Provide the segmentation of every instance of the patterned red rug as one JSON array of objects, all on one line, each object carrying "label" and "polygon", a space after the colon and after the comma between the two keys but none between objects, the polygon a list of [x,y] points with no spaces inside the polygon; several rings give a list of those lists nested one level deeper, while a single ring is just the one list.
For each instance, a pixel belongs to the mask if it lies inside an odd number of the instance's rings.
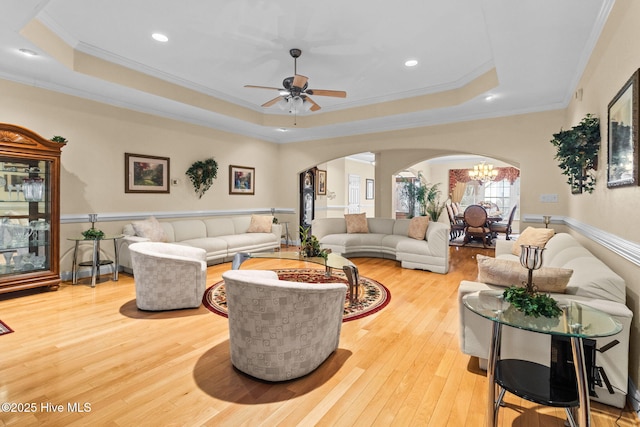
[{"label": "patterned red rug", "polygon": [[7,334],[13,332],[14,332],[9,326],[4,323],[5,322],[0,321],[0,335]]},{"label": "patterned red rug", "polygon": [[[390,302],[391,294],[387,288],[375,280],[360,276],[359,301],[350,305],[348,292],[344,308],[343,322],[359,319],[372,314],[384,308]],[[348,283],[346,277],[342,271],[334,270],[331,277],[325,277],[324,270],[314,269],[280,269],[275,271],[281,280],[312,283],[332,283],[339,282]],[[205,292],[203,299],[204,306],[215,314],[227,317],[226,296],[224,286],[224,281],[220,281],[208,288]]]}]

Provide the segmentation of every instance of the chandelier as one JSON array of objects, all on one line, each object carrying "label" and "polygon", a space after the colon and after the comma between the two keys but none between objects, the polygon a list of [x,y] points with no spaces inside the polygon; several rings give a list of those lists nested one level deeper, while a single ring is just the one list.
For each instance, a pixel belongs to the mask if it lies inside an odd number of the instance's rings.
[{"label": "chandelier", "polygon": [[487,164],[483,160],[483,162],[473,166],[473,169],[469,171],[469,175],[472,180],[476,180],[483,183],[495,180],[498,174],[498,170],[494,168],[492,164]]}]

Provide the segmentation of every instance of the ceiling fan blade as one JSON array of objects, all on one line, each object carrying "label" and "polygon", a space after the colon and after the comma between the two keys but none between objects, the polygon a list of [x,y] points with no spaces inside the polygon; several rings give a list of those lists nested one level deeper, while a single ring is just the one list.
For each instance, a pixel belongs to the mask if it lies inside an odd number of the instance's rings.
[{"label": "ceiling fan blade", "polygon": [[335,97],[346,98],[347,94],[346,95],[346,91],[326,90],[318,89],[311,89],[306,91],[307,94],[313,95],[324,96]]},{"label": "ceiling fan blade", "polygon": [[248,85],[243,86],[246,88],[255,88],[264,89],[279,90],[283,90],[282,88],[270,87],[264,86]]},{"label": "ceiling fan blade", "polygon": [[280,96],[277,97],[261,105],[263,107],[269,107],[276,104],[278,102],[282,99]]},{"label": "ceiling fan blade", "polygon": [[308,77],[301,75],[296,74],[294,77],[292,84],[293,87],[304,88],[304,87],[308,80]]},{"label": "ceiling fan blade", "polygon": [[317,111],[321,109],[321,107],[314,101],[308,96],[306,96],[306,101],[311,103],[313,105],[310,107],[310,111]]}]

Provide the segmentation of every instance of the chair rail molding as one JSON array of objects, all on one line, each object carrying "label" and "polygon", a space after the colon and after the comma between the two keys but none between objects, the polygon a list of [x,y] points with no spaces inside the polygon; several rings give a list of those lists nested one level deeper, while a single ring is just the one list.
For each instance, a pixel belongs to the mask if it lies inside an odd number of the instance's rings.
[{"label": "chair rail molding", "polygon": [[[98,213],[98,222],[115,221],[127,221],[145,219],[153,216],[158,219],[165,218],[187,218],[217,216],[230,216],[260,214],[295,214],[295,210],[287,208],[259,208],[255,209],[231,210],[184,211],[162,211],[111,213]],[[89,213],[84,213],[80,214],[62,214],[60,221],[62,224],[73,223],[82,223],[87,222]]]},{"label": "chair rail molding", "polygon": [[[640,244],[626,239],[593,226],[569,217],[554,215],[551,219],[551,224],[560,224],[565,225],[591,240],[610,250],[616,254],[640,267]],[[523,222],[539,223],[545,223],[542,215],[527,214],[522,219]]]}]

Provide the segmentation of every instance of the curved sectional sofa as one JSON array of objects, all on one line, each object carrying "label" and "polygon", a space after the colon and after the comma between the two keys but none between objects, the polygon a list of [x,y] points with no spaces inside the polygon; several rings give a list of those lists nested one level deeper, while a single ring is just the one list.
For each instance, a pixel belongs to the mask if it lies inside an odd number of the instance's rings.
[{"label": "curved sectional sofa", "polygon": [[367,232],[353,233],[347,233],[347,224],[345,218],[320,218],[312,221],[311,233],[318,238],[321,248],[328,249],[347,257],[367,256],[394,259],[400,261],[403,268],[428,270],[437,273],[446,274],[449,269],[449,225],[437,222],[429,222],[423,239],[408,237],[411,220],[406,219],[367,218]]}]

